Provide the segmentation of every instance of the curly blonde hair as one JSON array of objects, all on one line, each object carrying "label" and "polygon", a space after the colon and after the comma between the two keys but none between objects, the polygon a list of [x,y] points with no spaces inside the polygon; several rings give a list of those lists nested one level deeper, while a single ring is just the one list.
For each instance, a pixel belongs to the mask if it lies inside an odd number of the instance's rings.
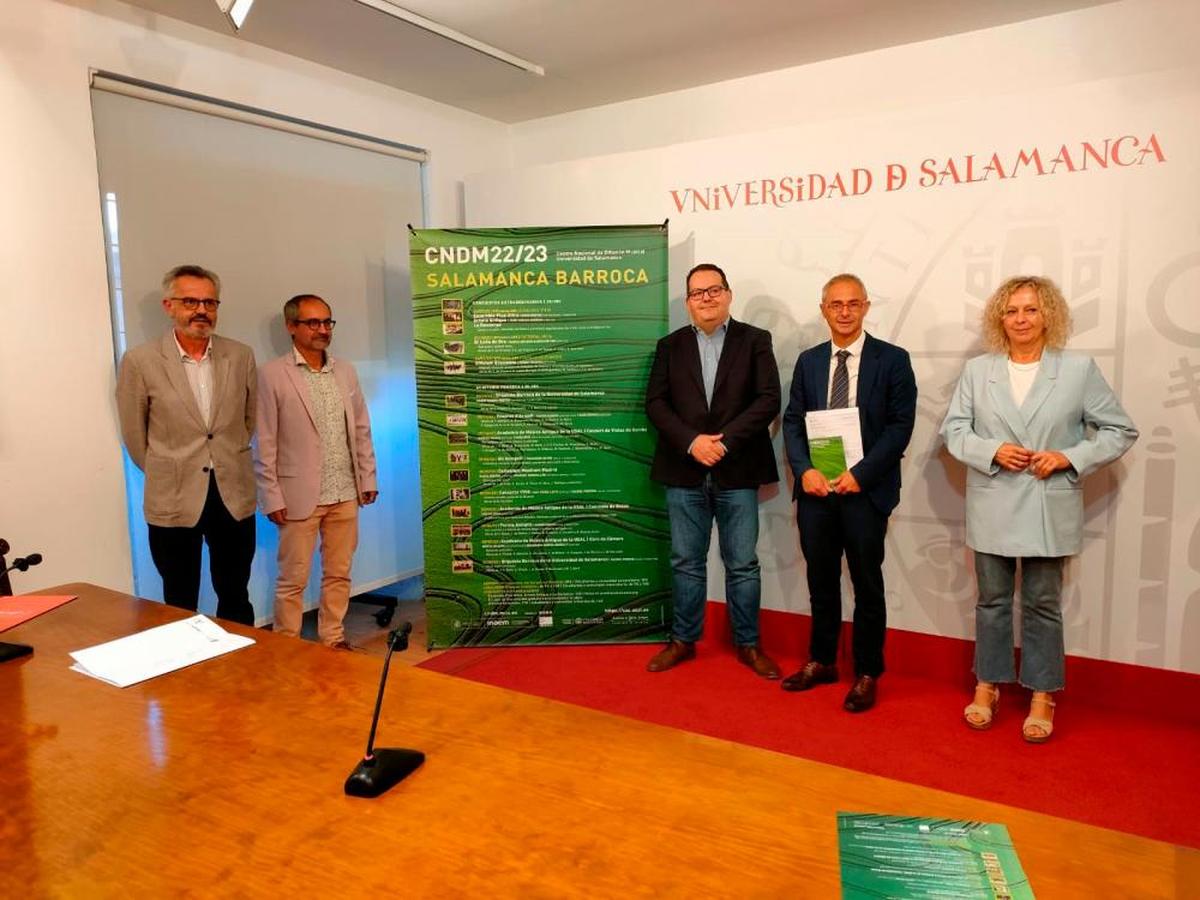
[{"label": "curly blonde hair", "polygon": [[996,352],[1006,352],[1009,348],[1009,342],[1003,326],[1004,311],[1012,295],[1021,288],[1030,287],[1037,294],[1045,326],[1044,340],[1047,347],[1057,349],[1064,348],[1071,331],[1072,323],[1068,303],[1058,286],[1050,278],[1022,275],[1009,278],[1000,285],[985,304],[982,319],[984,341],[989,349]]}]

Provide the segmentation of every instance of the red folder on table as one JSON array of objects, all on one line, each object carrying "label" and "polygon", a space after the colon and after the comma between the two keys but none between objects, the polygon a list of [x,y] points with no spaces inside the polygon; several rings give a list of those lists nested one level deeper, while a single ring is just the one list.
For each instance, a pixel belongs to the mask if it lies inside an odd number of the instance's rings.
[{"label": "red folder on table", "polygon": [[8,630],[75,599],[77,595],[52,596],[48,595],[25,595],[12,597],[0,597],[0,632]]}]

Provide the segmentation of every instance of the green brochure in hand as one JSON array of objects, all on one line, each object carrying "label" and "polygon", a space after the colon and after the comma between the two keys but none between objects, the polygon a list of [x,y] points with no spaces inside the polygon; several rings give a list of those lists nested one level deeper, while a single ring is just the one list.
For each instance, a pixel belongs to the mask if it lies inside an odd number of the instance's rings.
[{"label": "green brochure in hand", "polygon": [[814,467],[830,481],[847,471],[847,466],[843,440],[839,435],[828,437],[814,437],[809,439],[810,458]]}]

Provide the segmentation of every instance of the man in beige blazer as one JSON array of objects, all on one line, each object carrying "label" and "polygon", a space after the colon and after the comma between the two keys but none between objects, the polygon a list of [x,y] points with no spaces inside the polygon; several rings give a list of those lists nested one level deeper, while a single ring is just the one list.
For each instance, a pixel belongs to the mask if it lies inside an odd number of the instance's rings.
[{"label": "man in beige blazer", "polygon": [[376,465],[368,413],[354,366],[328,353],[334,326],[331,307],[317,295],[298,295],[284,304],[284,320],[294,346],[291,351],[260,369],[256,471],[262,511],[279,527],[278,576],[275,601],[275,632],[297,636],[302,625],[303,599],[318,534],[321,540],[322,575],[318,617],[318,635],[323,644],[339,649],[352,649],[344,638],[343,621],[349,602],[351,562],[358,538],[358,506],[372,504],[377,498]]},{"label": "man in beige blazer", "polygon": [[195,611],[198,602],[202,542],[209,546],[211,579],[218,598],[217,617],[253,626],[254,616],[247,588],[255,546],[255,494],[250,442],[255,420],[256,376],[253,352],[247,345],[215,335],[221,282],[216,274],[196,265],[174,267],[164,277],[162,307],[174,326],[166,335],[129,350],[120,361],[116,393],[122,438],[134,464],[145,473],[144,506],[152,558],[162,578],[164,600],[171,605]]}]

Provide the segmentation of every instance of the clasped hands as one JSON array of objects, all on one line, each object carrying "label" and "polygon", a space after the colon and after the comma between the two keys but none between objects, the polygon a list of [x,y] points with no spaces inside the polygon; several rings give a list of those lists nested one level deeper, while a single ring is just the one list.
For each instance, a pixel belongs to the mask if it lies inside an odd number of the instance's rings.
[{"label": "clasped hands", "polygon": [[817,468],[810,468],[804,472],[801,478],[801,487],[805,493],[813,496],[824,497],[831,493],[844,494],[859,493],[861,488],[854,475],[850,471],[845,471],[832,480],[827,479]]},{"label": "clasped hands", "polygon": [[727,449],[722,442],[723,434],[708,435],[699,433],[693,441],[689,449],[690,455],[698,462],[707,467],[711,467],[717,464],[727,453]]},{"label": "clasped hands", "polygon": [[1006,470],[1018,472],[1027,470],[1038,479],[1044,479],[1055,472],[1071,467],[1070,460],[1060,452],[1051,450],[1033,451],[1015,444],[1005,442],[999,447],[994,456],[994,461]]}]

